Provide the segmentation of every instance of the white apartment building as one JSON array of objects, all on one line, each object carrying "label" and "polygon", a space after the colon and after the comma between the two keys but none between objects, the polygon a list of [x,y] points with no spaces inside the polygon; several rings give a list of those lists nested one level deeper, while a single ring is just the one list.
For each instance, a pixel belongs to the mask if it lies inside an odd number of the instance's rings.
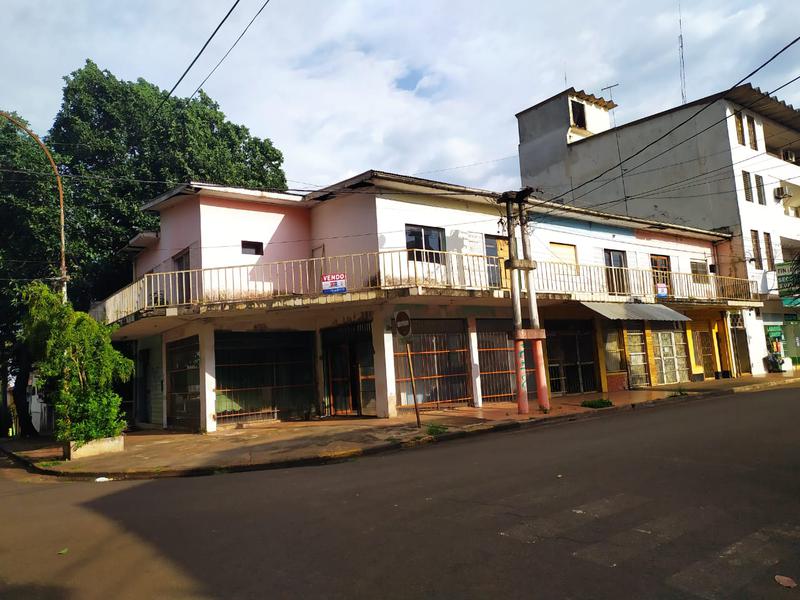
[{"label": "white apartment building", "polygon": [[[767,351],[779,351],[784,357],[784,368],[791,368],[791,361],[800,364],[800,299],[779,294],[776,270],[800,254],[800,111],[746,84],[727,92],[719,93],[612,128],[613,102],[571,88],[517,114],[519,133],[519,158],[523,185],[543,189],[548,196],[566,204],[732,234],[730,254],[719,254],[718,273],[754,280],[764,304],[763,309],[745,310],[742,314],[747,331],[753,373],[764,373]],[[619,167],[620,162],[667,133],[665,138]],[[582,184],[609,169],[600,179],[586,185]]]},{"label": "white apartment building", "polygon": [[[389,417],[413,407],[414,393],[422,408],[513,401],[514,385],[509,278],[504,262],[509,253],[497,193],[379,171],[370,171],[304,196],[192,183],[177,187],[143,206],[160,214],[160,231],[140,233],[130,241],[135,282],[93,307],[95,318],[119,325],[113,336],[137,362],[133,421],[160,426],[212,431],[219,425],[257,419],[350,415]],[[762,307],[754,281],[717,275],[719,259],[729,254],[732,234],[538,201],[532,207],[535,284],[546,341],[547,376],[551,395],[602,392],[717,377],[733,377],[751,371],[741,313]],[[399,310],[411,315],[411,334],[402,338],[393,324]],[[529,368],[529,396],[535,401],[534,370]]]}]

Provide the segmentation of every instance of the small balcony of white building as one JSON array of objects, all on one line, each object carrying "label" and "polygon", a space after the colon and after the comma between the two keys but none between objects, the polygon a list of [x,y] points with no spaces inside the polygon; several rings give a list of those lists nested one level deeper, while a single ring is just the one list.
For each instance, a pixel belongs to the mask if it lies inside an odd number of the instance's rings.
[{"label": "small balcony of white building", "polygon": [[[246,309],[285,309],[330,305],[346,302],[366,302],[409,296],[447,296],[459,298],[509,299],[510,278],[502,258],[464,253],[401,249],[356,254],[226,267],[149,273],[92,307],[91,314],[98,320],[123,325],[152,316],[164,317]],[[538,262],[534,277],[537,295],[547,300],[695,304],[714,305],[759,306],[756,282],[746,279],[705,274],[670,272],[589,264]]]}]

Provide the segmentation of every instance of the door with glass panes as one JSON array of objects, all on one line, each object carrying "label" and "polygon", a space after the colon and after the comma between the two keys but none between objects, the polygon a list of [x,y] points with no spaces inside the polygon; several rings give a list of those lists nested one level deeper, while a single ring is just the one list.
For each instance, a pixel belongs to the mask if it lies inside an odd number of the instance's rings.
[{"label": "door with glass panes", "polygon": [[652,330],[654,353],[654,358],[657,384],[668,384],[689,381],[689,368],[688,347],[685,330],[676,323],[670,323],[666,325],[662,324],[654,325]]}]

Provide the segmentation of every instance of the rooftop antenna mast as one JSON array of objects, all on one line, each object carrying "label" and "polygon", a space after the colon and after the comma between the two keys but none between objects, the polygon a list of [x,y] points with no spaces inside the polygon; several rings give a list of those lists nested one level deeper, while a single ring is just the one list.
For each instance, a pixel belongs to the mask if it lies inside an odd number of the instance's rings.
[{"label": "rooftop antenna mast", "polygon": [[680,0],[678,0],[679,31],[678,42],[679,40],[679,51],[680,73],[680,80],[682,104],[687,104],[686,85],[685,63],[684,58],[684,47],[682,29],[682,20]]}]

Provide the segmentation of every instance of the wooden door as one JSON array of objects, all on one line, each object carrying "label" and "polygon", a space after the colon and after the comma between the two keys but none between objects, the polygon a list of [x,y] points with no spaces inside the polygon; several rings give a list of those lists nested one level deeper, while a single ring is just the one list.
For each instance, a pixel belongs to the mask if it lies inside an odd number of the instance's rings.
[{"label": "wooden door", "polygon": [[650,255],[651,268],[653,272],[653,281],[656,294],[659,292],[659,284],[665,285],[667,295],[672,295],[671,274],[671,268],[670,257],[665,255]]}]

